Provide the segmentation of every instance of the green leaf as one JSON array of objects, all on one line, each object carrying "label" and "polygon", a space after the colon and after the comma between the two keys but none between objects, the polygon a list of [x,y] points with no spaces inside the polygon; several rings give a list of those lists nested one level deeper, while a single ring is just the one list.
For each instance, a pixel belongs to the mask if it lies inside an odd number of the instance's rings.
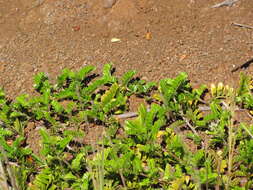
[{"label": "green leaf", "polygon": [[237,95],[240,96],[242,96],[248,93],[249,91],[250,93],[249,83],[250,85],[250,77],[249,77],[243,73],[240,73],[240,82],[239,87],[237,91]]},{"label": "green leaf", "polygon": [[165,167],[163,179],[165,180],[169,180],[174,178],[173,173],[174,173],[173,170],[172,166],[168,163],[167,163]]},{"label": "green leaf", "polygon": [[35,74],[34,81],[34,88],[40,92],[41,88],[43,87],[43,83],[48,80],[48,77],[44,74],[46,73],[41,72],[39,73],[36,75]]},{"label": "green leaf", "polygon": [[151,128],[153,125],[154,120],[157,114],[161,108],[160,106],[156,104],[152,104],[151,107],[150,111],[148,112],[147,113],[145,119],[145,124],[147,128]]},{"label": "green leaf", "polygon": [[63,106],[57,101],[56,100],[52,100],[51,103],[52,106],[54,110],[58,113],[62,113],[64,110]]},{"label": "green leaf", "polygon": [[177,128],[185,124],[185,121],[183,120],[179,120],[175,121],[169,125],[169,128],[171,128],[175,130]]},{"label": "green leaf", "polygon": [[95,67],[93,66],[86,66],[80,70],[77,74],[77,79],[81,81],[85,79],[87,75],[88,74],[94,70],[95,70]]},{"label": "green leaf", "polygon": [[218,102],[213,101],[212,103],[211,101],[210,107],[212,112],[215,116],[215,117],[219,118],[220,114],[221,114],[222,110],[221,106],[216,103]]},{"label": "green leaf", "polygon": [[24,129],[21,122],[20,122],[18,118],[16,118],[13,124],[15,129],[20,135],[24,135]]},{"label": "green leaf", "polygon": [[178,90],[182,90],[186,87],[189,87],[187,86],[184,87],[184,85],[187,85],[187,77],[188,77],[186,73],[182,72],[174,79],[164,79],[160,81],[160,90],[161,92],[164,96],[164,100],[167,105],[169,101],[171,101],[178,91]]},{"label": "green leaf", "polygon": [[142,161],[137,157],[135,157],[132,164],[133,164],[133,173],[138,174],[142,171]]},{"label": "green leaf", "polygon": [[47,105],[48,106],[50,102],[50,95],[51,97],[50,91],[44,91],[42,95],[41,97],[40,95],[40,98],[38,100],[45,105]]},{"label": "green leaf", "polygon": [[199,99],[207,89],[207,86],[205,85],[201,85],[199,88],[195,89],[193,89],[193,93],[197,94]]},{"label": "green leaf", "polygon": [[75,176],[70,172],[68,173],[67,174],[63,176],[63,179],[67,181],[73,181],[77,180],[77,177]]},{"label": "green leaf", "polygon": [[112,63],[110,64],[105,64],[103,68],[103,80],[104,78],[107,83],[112,83],[116,82],[116,78],[112,76],[111,71],[112,73]]},{"label": "green leaf", "polygon": [[[117,112],[121,112],[125,111],[121,109],[124,109],[126,104],[127,98],[128,97],[124,97],[120,92],[119,94],[116,98],[115,100],[115,98],[111,99],[111,101],[104,106],[103,109],[104,113],[106,114],[112,111],[115,111],[115,115]],[[122,108],[120,109],[116,110],[118,109],[116,108]]]},{"label": "green leaf", "polygon": [[67,146],[69,144],[73,137],[72,136],[68,136],[66,137],[65,137],[58,142],[57,143],[58,148],[59,146],[58,151],[58,152],[62,152]]},{"label": "green leaf", "polygon": [[150,89],[156,86],[156,83],[154,82],[148,82],[147,84],[143,85],[143,89],[142,93],[147,93],[151,90]]},{"label": "green leaf", "polygon": [[29,108],[30,107],[30,103],[28,99],[29,95],[25,94],[21,95],[17,97],[16,96],[16,101],[13,106],[17,109],[25,108]]},{"label": "green leaf", "polygon": [[44,117],[50,124],[54,126],[56,124],[56,120],[52,117],[50,112],[44,111],[43,113]]},{"label": "green leaf", "polygon": [[57,87],[60,88],[64,86],[67,82],[68,79],[72,79],[72,81],[75,77],[75,73],[67,68],[66,68],[62,70],[62,74],[57,77]]},{"label": "green leaf", "polygon": [[124,128],[127,134],[129,135],[133,135],[138,136],[136,137],[142,140],[143,139],[142,135],[145,134],[146,130],[143,126],[141,121],[140,120],[140,115],[139,117],[133,120],[129,120],[125,122],[125,124]]},{"label": "green leaf", "polygon": [[133,77],[136,73],[136,71],[128,71],[122,76],[121,81],[121,85],[123,86],[127,86],[129,82],[133,79]]},{"label": "green leaf", "polygon": [[149,159],[147,160],[149,171],[149,177],[152,177],[157,175],[159,170],[158,169],[156,165],[156,160],[154,159]]},{"label": "green leaf", "polygon": [[85,156],[85,154],[83,153],[79,153],[76,157],[72,162],[71,164],[71,168],[78,171],[79,170],[81,169],[81,163]]},{"label": "green leaf", "polygon": [[50,137],[46,130],[42,128],[41,130],[40,128],[40,136],[41,134],[43,146],[41,151],[42,155],[46,156],[50,151],[50,145],[54,143],[53,142]]},{"label": "green leaf", "polygon": [[53,181],[53,173],[50,168],[46,168],[42,170],[36,177],[33,183],[36,187],[36,188],[44,190],[48,189]]},{"label": "green leaf", "polygon": [[147,112],[147,109],[146,108],[142,103],[138,109],[138,112],[140,117],[139,117],[142,125],[143,124],[144,124]]},{"label": "green leaf", "polygon": [[151,129],[150,133],[150,137],[153,141],[154,140],[157,138],[157,135],[161,127],[165,125],[166,122],[165,119],[160,119],[156,121],[155,122],[152,128]]},{"label": "green leaf", "polygon": [[11,124],[12,122],[9,117],[9,115],[11,111],[11,107],[5,104],[1,106],[0,115],[0,119],[3,123],[7,124]]},{"label": "green leaf", "polygon": [[8,129],[2,128],[0,126],[0,136],[1,136],[5,137],[6,135],[6,137],[9,136],[13,135],[13,132]]},{"label": "green leaf", "polygon": [[69,102],[68,103],[66,107],[65,110],[69,115],[77,106],[77,103],[71,101]]},{"label": "green leaf", "polygon": [[112,100],[115,96],[119,88],[118,84],[116,83],[114,83],[109,90],[105,92],[105,93],[101,98],[101,105],[104,106]]},{"label": "green leaf", "polygon": [[0,100],[6,99],[5,98],[5,94],[3,88],[0,87]]},{"label": "green leaf", "polygon": [[78,95],[77,97],[76,92],[69,88],[64,88],[66,89],[62,90],[56,94],[54,95],[57,99],[62,100],[60,99],[65,99],[69,98],[75,100],[79,99],[78,98]]},{"label": "green leaf", "polygon": [[15,118],[22,117],[26,117],[26,114],[25,114],[21,112],[14,111],[10,114],[10,118]]},{"label": "green leaf", "polygon": [[4,138],[2,137],[4,136],[0,136],[0,146],[2,146],[6,151],[10,153],[11,152],[13,151],[13,148],[7,144]]},{"label": "green leaf", "polygon": [[165,113],[164,109],[160,106],[156,104],[151,104],[151,106],[150,111],[146,111],[148,110],[142,104],[139,108],[139,112],[138,110],[139,115],[136,119],[130,120],[125,122],[125,130],[128,135],[131,135],[138,139],[136,143],[140,143],[144,144],[148,142],[149,143],[153,142],[157,137],[158,132],[160,128],[164,125],[165,125],[166,120],[165,119]]},{"label": "green leaf", "polygon": [[90,84],[89,85],[88,87],[84,88],[81,92],[82,96],[89,96],[98,88],[102,86],[108,82],[108,81],[102,78],[103,79],[99,79],[95,81]]}]

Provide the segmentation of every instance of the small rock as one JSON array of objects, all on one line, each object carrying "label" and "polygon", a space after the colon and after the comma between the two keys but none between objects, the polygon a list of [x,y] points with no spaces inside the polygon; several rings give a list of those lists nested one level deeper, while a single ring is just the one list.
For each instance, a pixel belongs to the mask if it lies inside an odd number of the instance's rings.
[{"label": "small rock", "polygon": [[112,8],[113,6],[116,2],[116,0],[104,0],[104,2],[103,7],[106,8]]},{"label": "small rock", "polygon": [[122,41],[118,38],[112,38],[111,41],[113,43]]},{"label": "small rock", "polygon": [[0,62],[0,72],[4,72],[5,68],[5,64]]}]

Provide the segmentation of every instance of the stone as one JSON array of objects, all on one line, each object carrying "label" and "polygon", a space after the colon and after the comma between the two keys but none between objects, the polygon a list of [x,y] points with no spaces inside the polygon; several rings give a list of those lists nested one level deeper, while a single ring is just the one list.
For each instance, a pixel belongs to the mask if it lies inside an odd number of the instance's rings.
[{"label": "stone", "polygon": [[117,0],[104,0],[103,7],[106,8],[111,8],[115,5],[116,1]]}]

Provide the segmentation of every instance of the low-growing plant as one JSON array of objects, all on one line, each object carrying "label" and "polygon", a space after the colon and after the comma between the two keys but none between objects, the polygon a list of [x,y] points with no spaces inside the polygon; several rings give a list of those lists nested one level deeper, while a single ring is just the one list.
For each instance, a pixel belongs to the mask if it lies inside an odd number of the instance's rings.
[{"label": "low-growing plant", "polygon": [[[253,151],[253,124],[235,120],[237,112],[246,112],[251,118],[253,108],[252,79],[242,73],[238,89],[234,89],[221,83],[211,86],[210,90],[206,85],[193,89],[186,73],[181,73],[175,78],[162,79],[158,84],[144,81],[135,76],[136,71],[128,71],[120,77],[114,76],[112,64],[105,64],[101,74],[96,74],[94,66],[87,66],[75,72],[65,68],[58,77],[54,85],[45,73],[38,73],[34,79],[34,87],[37,92],[37,96],[20,95],[13,100],[7,98],[0,88],[0,181],[1,189],[35,190],[40,189],[44,190],[65,189],[81,190],[92,189],[98,190],[125,189],[152,189],[191,190],[206,189],[253,189],[252,163]],[[146,105],[140,105],[136,113],[129,114],[129,99],[132,95],[141,97],[146,101]],[[85,141],[88,129],[94,126],[100,126],[103,132],[100,138],[91,143]],[[33,130],[39,132],[40,138],[36,139],[38,146],[36,151],[28,140],[28,127],[31,123],[35,124]],[[125,118],[129,115],[135,118]]]}]

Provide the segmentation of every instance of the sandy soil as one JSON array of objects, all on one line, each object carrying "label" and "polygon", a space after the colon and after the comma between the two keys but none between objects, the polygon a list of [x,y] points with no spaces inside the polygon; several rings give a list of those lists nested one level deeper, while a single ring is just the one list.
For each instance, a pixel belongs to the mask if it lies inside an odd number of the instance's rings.
[{"label": "sandy soil", "polygon": [[[13,97],[21,93],[31,92],[33,76],[38,72],[44,71],[53,77],[59,73],[61,69],[66,67],[74,69],[78,69],[89,64],[95,65],[99,72],[105,63],[111,62],[115,64],[117,73],[121,74],[130,69],[136,69],[140,76],[150,80],[158,80],[165,77],[174,77],[181,71],[186,71],[193,85],[197,86],[202,83],[206,84],[221,81],[232,85],[236,85],[240,70],[232,74],[231,70],[252,58],[253,54],[253,30],[230,25],[234,23],[253,25],[253,0],[240,0],[230,7],[210,8],[221,1],[217,0],[73,0],[14,0],[10,1],[0,0],[0,85],[4,88],[9,97]],[[242,71],[252,75],[253,71],[253,65]],[[114,43],[110,42],[112,37],[119,38],[122,42]]]}]

